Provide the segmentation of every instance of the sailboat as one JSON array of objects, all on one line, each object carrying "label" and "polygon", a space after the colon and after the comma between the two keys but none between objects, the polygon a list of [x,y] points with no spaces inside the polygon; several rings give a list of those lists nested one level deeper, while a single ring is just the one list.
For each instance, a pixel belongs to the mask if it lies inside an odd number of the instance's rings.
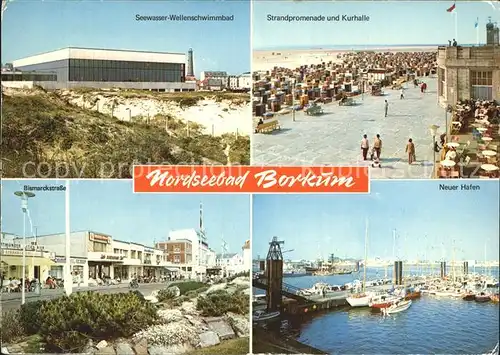
[{"label": "sailboat", "polygon": [[354,294],[346,299],[346,300],[351,307],[368,307],[373,295],[370,293],[365,292],[366,282],[366,272],[367,258],[368,236],[368,221],[366,221],[365,240],[365,256],[363,268],[364,268],[363,277],[362,292]]}]

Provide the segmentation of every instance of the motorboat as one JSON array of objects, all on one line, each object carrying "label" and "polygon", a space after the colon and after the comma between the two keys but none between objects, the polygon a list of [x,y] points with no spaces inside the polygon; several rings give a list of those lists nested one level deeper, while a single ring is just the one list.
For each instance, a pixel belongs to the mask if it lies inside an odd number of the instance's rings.
[{"label": "motorboat", "polygon": [[474,301],[476,296],[472,291],[469,291],[469,292],[463,295],[462,298],[463,300],[468,301]]},{"label": "motorboat", "polygon": [[369,307],[376,309],[386,308],[390,306],[396,302],[402,299],[401,297],[393,295],[387,294],[382,294],[384,295],[379,295],[372,298],[369,303]]},{"label": "motorboat", "polygon": [[414,299],[419,298],[421,297],[421,293],[420,288],[416,287],[418,288],[411,288],[407,290],[406,290],[404,298],[406,299],[404,300],[410,300]]},{"label": "motorboat", "polygon": [[490,295],[488,295],[483,292],[481,292],[481,293],[475,296],[475,301],[481,303],[489,302],[491,300]]},{"label": "motorboat", "polygon": [[388,315],[398,313],[406,310],[411,306],[412,302],[411,300],[401,300],[403,301],[398,301],[390,306],[386,308],[382,308],[381,310],[383,314],[384,315]]},{"label": "motorboat", "polygon": [[348,296],[346,300],[351,307],[368,307],[373,296],[371,293],[356,293],[358,294],[353,294],[352,296]]},{"label": "motorboat", "polygon": [[278,311],[272,312],[268,312],[260,310],[259,311],[255,311],[253,314],[252,320],[255,322],[272,320],[273,319],[277,318],[280,316],[280,312]]}]

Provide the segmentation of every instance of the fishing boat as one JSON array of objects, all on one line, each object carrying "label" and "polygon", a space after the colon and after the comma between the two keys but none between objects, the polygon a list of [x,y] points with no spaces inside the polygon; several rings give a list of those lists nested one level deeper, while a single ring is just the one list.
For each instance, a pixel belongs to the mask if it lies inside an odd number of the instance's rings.
[{"label": "fishing boat", "polygon": [[401,312],[408,309],[411,306],[412,302],[411,300],[402,300],[404,301],[399,301],[390,306],[386,308],[382,308],[381,310],[383,315],[387,315]]},{"label": "fishing boat", "polygon": [[271,312],[267,312],[260,310],[259,311],[255,311],[252,318],[254,322],[264,321],[268,321],[279,317],[280,316],[280,312],[279,311]]},{"label": "fishing boat", "polygon": [[389,307],[390,306],[403,298],[396,296],[388,294],[382,294],[384,295],[380,295],[373,297],[369,303],[369,307],[376,309],[380,309]]},{"label": "fishing boat", "polygon": [[486,294],[483,292],[481,292],[481,293],[475,296],[475,301],[480,303],[489,302],[491,300],[490,296]]}]

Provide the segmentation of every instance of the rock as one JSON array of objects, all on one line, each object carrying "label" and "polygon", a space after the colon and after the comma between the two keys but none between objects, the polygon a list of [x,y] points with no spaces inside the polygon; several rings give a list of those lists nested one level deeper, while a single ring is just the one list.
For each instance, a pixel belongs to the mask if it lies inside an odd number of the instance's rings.
[{"label": "rock", "polygon": [[107,346],[99,350],[96,354],[101,355],[116,355],[116,354],[115,350],[113,346]]},{"label": "rock", "polygon": [[212,346],[217,345],[220,343],[220,339],[217,333],[213,331],[208,331],[201,334],[200,335],[200,342],[199,347],[204,348]]},{"label": "rock", "polygon": [[220,284],[216,284],[211,286],[206,292],[206,294],[209,294],[217,291],[224,290],[227,286],[227,284],[226,283],[222,283]]},{"label": "rock", "polygon": [[173,295],[173,297],[179,297],[181,294],[179,287],[175,286],[171,286],[173,287],[168,287],[167,290],[169,293]]},{"label": "rock", "polygon": [[157,312],[160,318],[166,323],[176,322],[182,320],[183,316],[181,311],[177,309],[170,309],[166,310],[160,310]]},{"label": "rock", "polygon": [[176,355],[181,354],[192,351],[194,348],[187,344],[182,345],[162,346],[160,346],[155,345],[148,347],[149,355]]},{"label": "rock", "polygon": [[104,340],[100,341],[96,346],[96,348],[100,350],[108,346],[108,343]]},{"label": "rock", "polygon": [[184,315],[184,318],[187,319],[190,324],[197,328],[199,332],[207,331],[208,329],[208,328],[205,323],[201,320],[194,317],[195,316],[188,315]]},{"label": "rock", "polygon": [[116,354],[119,355],[135,355],[135,353],[131,346],[126,342],[119,342],[116,346]]},{"label": "rock", "polygon": [[199,313],[196,308],[196,306],[195,302],[190,301],[188,302],[183,302],[180,308],[183,313],[189,315],[198,315]]},{"label": "rock", "polygon": [[238,336],[243,337],[248,337],[250,333],[250,323],[249,318],[248,316],[244,316],[233,313],[228,313],[226,316],[228,323],[232,325],[232,327],[236,332]]},{"label": "rock", "polygon": [[214,317],[212,318],[205,318],[205,321],[208,325],[209,329],[216,332],[219,336],[220,340],[225,340],[234,338],[236,335],[233,330],[231,326],[225,321],[223,317]]},{"label": "rock", "polygon": [[92,339],[89,339],[86,346],[83,348],[82,352],[86,354],[94,354],[98,351],[97,350],[93,345],[93,343]]},{"label": "rock", "polygon": [[150,295],[152,296],[145,296],[144,299],[152,303],[158,303],[159,301],[157,297]]},{"label": "rock", "polygon": [[142,338],[135,343],[134,348],[136,355],[148,355],[148,344],[146,339]]},{"label": "rock", "polygon": [[8,347],[2,347],[1,349],[1,353],[7,355],[9,354],[9,352],[7,348]]}]

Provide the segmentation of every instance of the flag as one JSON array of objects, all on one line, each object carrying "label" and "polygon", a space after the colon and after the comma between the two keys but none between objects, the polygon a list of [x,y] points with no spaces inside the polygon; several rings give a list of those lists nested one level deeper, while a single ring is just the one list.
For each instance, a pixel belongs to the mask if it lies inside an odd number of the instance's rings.
[{"label": "flag", "polygon": [[479,21],[477,17],[474,27],[477,28],[478,28],[478,23]]},{"label": "flag", "polygon": [[455,10],[456,6],[455,2],[451,7],[446,10],[446,11],[451,13],[452,12]]}]

